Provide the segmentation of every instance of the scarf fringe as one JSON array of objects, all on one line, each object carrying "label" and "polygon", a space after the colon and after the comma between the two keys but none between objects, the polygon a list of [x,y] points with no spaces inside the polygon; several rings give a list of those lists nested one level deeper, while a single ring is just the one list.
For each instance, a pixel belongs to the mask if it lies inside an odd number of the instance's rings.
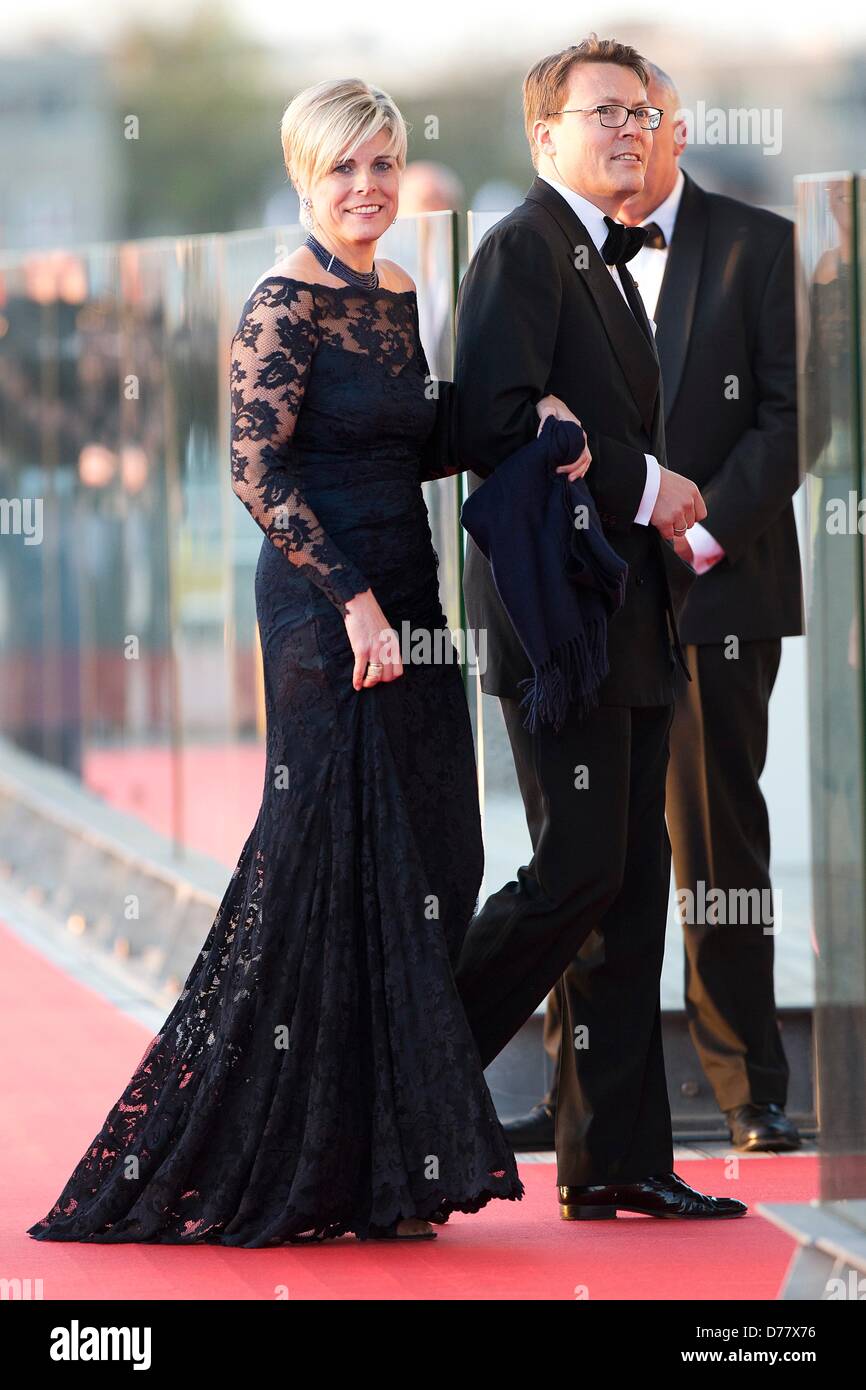
[{"label": "scarf fringe", "polygon": [[562,726],[570,705],[575,707],[578,717],[582,718],[598,704],[598,688],[608,673],[607,646],[607,621],[598,618],[589,624],[583,633],[556,646],[541,666],[535,668],[533,676],[518,682],[518,688],[525,691],[519,706],[528,710],[523,726],[533,733],[540,722],[551,724],[557,733]]}]

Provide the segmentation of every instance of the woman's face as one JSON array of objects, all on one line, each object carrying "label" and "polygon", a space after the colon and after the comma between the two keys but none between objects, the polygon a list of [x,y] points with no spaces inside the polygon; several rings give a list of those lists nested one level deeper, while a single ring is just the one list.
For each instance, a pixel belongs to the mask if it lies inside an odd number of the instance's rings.
[{"label": "woman's face", "polygon": [[354,244],[377,241],[396,218],[398,209],[400,172],[394,155],[384,153],[390,143],[390,133],[383,130],[359,146],[318,180],[309,192],[315,224],[314,229],[345,243]]}]

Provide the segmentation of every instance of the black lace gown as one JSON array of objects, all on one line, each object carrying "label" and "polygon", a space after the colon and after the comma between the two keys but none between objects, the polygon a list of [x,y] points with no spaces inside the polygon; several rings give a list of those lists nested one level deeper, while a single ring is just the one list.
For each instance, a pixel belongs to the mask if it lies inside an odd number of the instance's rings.
[{"label": "black lace gown", "polygon": [[272,275],[257,283],[245,304],[232,345],[232,485],[265,532],[256,573],[256,603],[263,650],[267,724],[266,769],[260,812],[181,995],[49,1213],[28,1234],[44,1240],[266,1246],[309,1235],[373,1234],[404,1216],[443,1222],[451,1211],[475,1212],[491,1199],[523,1196],[514,1157],[498,1121],[451,972],[479,892],[483,862],[473,743],[459,664],[411,660],[396,681],[357,691],[352,687],[353,655],[342,617],[347,599],[371,587],[393,629],[432,634],[447,627],[439,599],[436,557],[420,485],[437,406],[427,395],[415,293],[321,286]]}]

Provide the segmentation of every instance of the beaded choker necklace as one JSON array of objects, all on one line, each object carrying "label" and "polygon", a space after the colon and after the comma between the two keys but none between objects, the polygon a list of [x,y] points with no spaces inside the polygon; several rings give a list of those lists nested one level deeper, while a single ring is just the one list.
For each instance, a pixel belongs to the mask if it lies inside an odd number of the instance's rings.
[{"label": "beaded choker necklace", "polygon": [[374,267],[370,272],[360,272],[347,265],[334,254],[330,252],[310,233],[307,238],[305,244],[327,272],[335,275],[360,288],[374,289],[379,287],[379,281],[378,270]]}]

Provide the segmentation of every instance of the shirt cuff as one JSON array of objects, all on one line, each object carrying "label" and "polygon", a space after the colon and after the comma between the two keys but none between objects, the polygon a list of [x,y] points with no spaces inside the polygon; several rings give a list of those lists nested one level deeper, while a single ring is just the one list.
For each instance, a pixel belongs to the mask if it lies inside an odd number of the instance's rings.
[{"label": "shirt cuff", "polygon": [[694,558],[693,567],[698,575],[702,574],[714,566],[717,562],[725,557],[725,551],[708,531],[700,523],[696,523],[686,532],[686,537],[691,547]]},{"label": "shirt cuff", "polygon": [[634,524],[643,525],[648,525],[656,502],[660,486],[660,466],[654,455],[645,454],[647,471],[646,484],[638,511],[634,518]]}]

